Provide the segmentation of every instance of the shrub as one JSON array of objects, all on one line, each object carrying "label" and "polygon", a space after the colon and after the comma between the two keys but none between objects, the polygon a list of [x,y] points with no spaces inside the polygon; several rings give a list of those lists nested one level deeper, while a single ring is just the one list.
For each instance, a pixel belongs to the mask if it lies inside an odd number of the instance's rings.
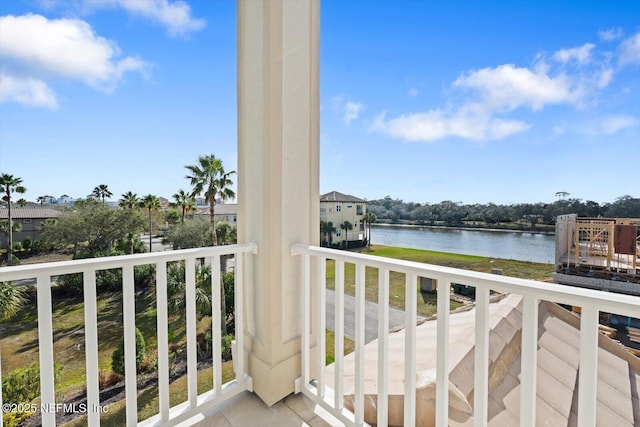
[{"label": "shrub", "polygon": [[225,361],[230,360],[232,357],[232,341],[234,340],[234,336],[232,335],[227,335],[221,338],[222,360]]},{"label": "shrub", "polygon": [[[38,362],[34,362],[29,367],[25,368],[17,369],[3,376],[2,381],[2,392],[3,402],[15,404],[24,403],[28,403],[40,395],[40,372]],[[62,374],[63,366],[59,363],[54,363],[54,382],[58,382]]]},{"label": "shrub", "polygon": [[43,251],[44,250],[44,246],[41,240],[36,240],[38,239],[34,240],[33,240],[31,244],[31,252],[34,253],[38,253]]},{"label": "shrub", "polygon": [[19,252],[23,250],[23,246],[21,242],[14,242],[12,247],[14,252]]},{"label": "shrub", "polygon": [[99,388],[101,390],[109,387],[120,382],[125,377],[112,371],[106,371],[100,370],[98,378]]},{"label": "shrub", "polygon": [[32,239],[30,236],[26,236],[22,241],[22,246],[23,250],[28,251],[30,251],[32,246]]},{"label": "shrub", "polygon": [[[121,375],[125,375],[125,367],[124,344],[124,336],[120,342],[118,348],[112,353],[112,362],[111,364],[113,372]],[[146,347],[144,338],[140,330],[136,327],[135,331],[136,355],[136,371],[140,373],[146,353]]]}]

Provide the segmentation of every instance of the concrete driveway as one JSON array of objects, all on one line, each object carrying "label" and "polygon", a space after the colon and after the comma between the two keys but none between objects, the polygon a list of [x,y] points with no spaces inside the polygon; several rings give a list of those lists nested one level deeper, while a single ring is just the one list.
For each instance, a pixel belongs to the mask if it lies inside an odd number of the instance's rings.
[{"label": "concrete driveway", "polygon": [[[368,343],[378,338],[378,304],[370,301],[365,301],[365,342]],[[344,308],[344,326],[345,336],[351,339],[355,339],[355,297],[347,295],[345,295]],[[326,325],[327,329],[334,331],[335,313],[335,291],[326,288]],[[404,325],[405,317],[405,312],[394,308],[389,308],[389,329],[402,325]],[[423,319],[419,315],[418,320]]]}]

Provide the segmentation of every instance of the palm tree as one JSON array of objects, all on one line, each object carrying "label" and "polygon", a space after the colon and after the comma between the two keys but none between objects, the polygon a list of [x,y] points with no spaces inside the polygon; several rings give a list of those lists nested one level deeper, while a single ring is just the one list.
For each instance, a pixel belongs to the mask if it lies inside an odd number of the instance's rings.
[{"label": "palm tree", "polygon": [[14,286],[11,282],[0,282],[0,320],[7,320],[15,316],[26,303],[27,302],[26,295],[27,288],[25,287]]},{"label": "palm tree", "polygon": [[28,203],[26,199],[22,198],[21,198],[17,200],[16,204],[17,204],[22,208],[24,208],[27,204]]},{"label": "palm tree", "polygon": [[132,210],[138,207],[139,207],[139,203],[140,201],[136,194],[131,192],[132,191],[128,191],[127,193],[122,194],[122,198],[119,204],[120,207],[124,209],[128,209]]},{"label": "palm tree", "polygon": [[342,230],[345,230],[345,249],[349,248],[348,247],[348,230],[351,230],[353,227],[352,223],[350,223],[349,221],[345,221],[339,225]]},{"label": "palm tree", "polygon": [[160,202],[156,196],[151,194],[144,196],[140,201],[140,206],[148,210],[149,226],[149,252],[153,251],[152,250],[152,212],[161,208]]},{"label": "palm tree", "polygon": [[332,241],[332,236],[336,229],[333,224],[333,222],[329,221],[327,222],[321,221],[321,227],[320,225],[321,230],[320,230],[326,237],[327,246],[330,246]]},{"label": "palm tree", "polygon": [[17,193],[22,194],[26,192],[26,188],[21,185],[22,179],[9,174],[0,174],[0,192],[5,194],[1,199],[6,202],[8,210],[8,235],[9,233],[7,256],[8,254],[8,265],[12,266],[13,246],[13,224],[11,204],[11,197],[12,193]]},{"label": "palm tree", "polygon": [[103,205],[105,202],[105,198],[111,197],[113,195],[112,194],[109,190],[107,185],[105,184],[101,184],[97,186],[93,189],[92,195],[98,199],[102,199]]},{"label": "palm tree", "polygon": [[38,201],[41,206],[42,206],[46,198],[46,196],[39,196],[37,199],[37,203]]},{"label": "palm tree", "polygon": [[226,172],[223,167],[222,160],[217,158],[212,153],[211,155],[199,156],[197,165],[189,165],[185,167],[192,173],[186,177],[194,188],[191,194],[192,198],[204,193],[204,198],[209,201],[210,226],[212,234],[212,242],[215,247],[217,244],[217,240],[214,216],[215,203],[217,198],[223,201],[235,197],[235,192],[229,187],[234,184],[230,177],[235,171]]},{"label": "palm tree", "polygon": [[193,196],[185,192],[184,190],[180,189],[178,193],[171,195],[175,201],[174,205],[181,208],[182,213],[181,216],[181,223],[185,224],[184,223],[185,215],[188,212],[195,210],[196,205],[195,204],[195,200]]},{"label": "palm tree", "polygon": [[367,225],[368,230],[367,233],[367,240],[368,246],[371,246],[371,224],[376,222],[377,220],[377,216],[372,212],[367,212],[364,217],[364,220]]}]

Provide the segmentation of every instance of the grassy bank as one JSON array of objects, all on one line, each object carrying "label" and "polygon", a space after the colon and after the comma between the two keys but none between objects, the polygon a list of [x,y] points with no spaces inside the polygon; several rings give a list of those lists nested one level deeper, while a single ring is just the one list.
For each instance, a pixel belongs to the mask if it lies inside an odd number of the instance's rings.
[{"label": "grassy bank", "polygon": [[502,269],[505,276],[509,276],[528,279],[544,281],[551,281],[554,268],[552,264],[537,263],[524,261],[498,259],[494,258],[449,253],[416,249],[392,247],[374,245],[369,249],[363,249],[363,253],[379,256],[406,260],[481,272],[490,273],[493,268]]}]

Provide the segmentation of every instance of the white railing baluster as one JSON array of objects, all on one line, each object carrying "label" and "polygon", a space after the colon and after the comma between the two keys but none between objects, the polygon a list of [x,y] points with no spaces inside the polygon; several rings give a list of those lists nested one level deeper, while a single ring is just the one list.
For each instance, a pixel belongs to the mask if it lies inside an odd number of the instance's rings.
[{"label": "white railing baluster", "polygon": [[311,309],[310,292],[310,268],[311,256],[305,253],[302,257],[302,269],[303,283],[301,295],[302,320],[301,331],[301,345],[302,349],[301,354],[301,368],[302,386],[306,387],[309,380],[310,327],[310,313]]},{"label": "white railing baluster", "polygon": [[[216,255],[210,258],[212,273],[211,282],[212,302],[212,349],[213,371],[213,385],[216,395],[222,394],[222,380],[221,376],[222,370],[221,326],[222,325],[221,302],[221,288],[223,285],[221,277],[220,256]],[[235,272],[234,277],[235,280]]]},{"label": "white railing baluster", "polygon": [[416,425],[416,420],[416,338],[417,306],[417,275],[414,273],[405,273],[405,358],[404,381],[405,385],[404,390],[404,425]]},{"label": "white railing baluster", "polygon": [[52,323],[52,301],[51,294],[50,275],[46,273],[41,273],[37,275],[37,297],[38,319],[39,354],[40,368],[41,402],[47,410],[42,411],[42,419],[43,425],[55,425],[55,397],[54,374],[53,330]]},{"label": "white railing baluster", "polygon": [[316,310],[317,316],[318,333],[317,358],[317,397],[324,400],[325,392],[325,375],[326,353],[326,280],[326,257],[318,257],[317,260],[318,271],[317,290],[318,302]]},{"label": "white railing baluster", "polygon": [[125,363],[125,382],[126,404],[126,419],[127,425],[135,425],[137,422],[137,378],[136,361],[135,300],[134,269],[133,265],[126,265],[122,267],[123,289],[123,315],[124,337]]},{"label": "white railing baluster", "polygon": [[355,343],[355,377],[354,398],[355,424],[359,426],[364,424],[364,356],[365,334],[365,264],[358,263],[355,267],[355,329],[354,333]]},{"label": "white railing baluster", "polygon": [[[236,351],[238,371],[236,374],[236,379],[240,382],[244,383],[245,379],[245,366],[244,343],[244,281],[243,276],[244,272],[243,255],[236,252],[235,256],[234,285],[235,311],[237,314],[235,318],[235,329]],[[252,391],[252,386],[248,389]]]},{"label": "white railing baluster", "polygon": [[489,356],[489,302],[490,292],[488,288],[476,286],[476,318],[475,337],[474,360],[474,427],[483,427],[487,425],[488,419],[488,378]]},{"label": "white railing baluster", "polygon": [[185,288],[186,310],[186,334],[187,356],[187,380],[188,400],[190,408],[197,408],[197,349],[196,326],[197,317],[196,312],[197,308],[196,303],[196,273],[195,269],[196,261],[195,257],[190,257],[185,260]]},{"label": "white railing baluster", "polygon": [[343,388],[342,375],[343,375],[344,343],[344,261],[335,259],[335,310],[334,339],[335,347],[334,352],[335,376],[334,380],[335,390],[335,397],[334,407],[340,412],[343,407]]},{"label": "white railing baluster", "polygon": [[580,353],[578,403],[578,424],[582,427],[595,427],[596,423],[597,382],[598,354],[598,334],[599,312],[597,306],[583,306],[581,310],[580,333]]},{"label": "white railing baluster", "polygon": [[97,304],[96,279],[95,270],[91,269],[83,271],[84,297],[85,340],[86,383],[87,395],[87,420],[89,426],[100,426],[100,413],[97,409],[100,403],[99,389],[98,344],[97,315]]},{"label": "white railing baluster", "polygon": [[156,296],[158,355],[158,373],[159,405],[160,417],[163,422],[169,420],[169,411],[170,407],[169,394],[168,330],[168,307],[167,284],[167,266],[166,262],[156,262]]},{"label": "white railing baluster", "polygon": [[437,344],[436,367],[436,426],[441,427],[446,427],[448,424],[448,401],[449,379],[449,333],[450,311],[450,291],[452,284],[449,280],[439,280],[437,290]]},{"label": "white railing baluster", "polygon": [[388,363],[389,321],[389,269],[378,269],[378,360],[381,361],[378,365],[378,385],[377,408],[377,414],[378,426],[385,427],[388,425]]},{"label": "white railing baluster", "polygon": [[532,296],[525,296],[523,300],[522,327],[521,377],[520,394],[520,425],[523,427],[534,427],[536,423],[537,354],[538,330],[538,306],[539,300]]}]

